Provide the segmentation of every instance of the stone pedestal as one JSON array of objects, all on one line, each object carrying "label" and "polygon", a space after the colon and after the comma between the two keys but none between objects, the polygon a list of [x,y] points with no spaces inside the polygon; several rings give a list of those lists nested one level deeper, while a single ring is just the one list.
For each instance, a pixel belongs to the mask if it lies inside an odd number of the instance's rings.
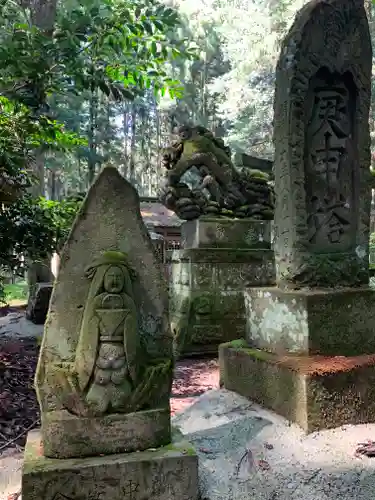
[{"label": "stone pedestal", "polygon": [[170,408],[155,409],[126,414],[111,414],[93,418],[75,416],[65,410],[47,412],[41,416],[42,424],[43,449],[46,456],[60,459],[73,458],[79,458],[104,454],[124,453],[143,450],[168,444],[171,440]]},{"label": "stone pedestal", "polygon": [[182,248],[224,248],[253,249],[257,248],[264,249],[271,249],[271,221],[260,221],[245,219],[239,219],[235,220],[231,219],[204,217],[183,223],[181,227]]},{"label": "stone pedestal", "polygon": [[224,386],[249,397],[299,424],[308,432],[331,427],[375,421],[375,292],[369,289],[369,241],[370,195],[368,175],[370,165],[368,113],[370,108],[372,51],[367,16],[362,2],[349,0],[315,0],[309,2],[297,13],[295,21],[283,41],[277,66],[274,109],[275,189],[274,245],[277,288],[255,288],[246,291],[247,328],[245,340],[221,346],[220,361]]},{"label": "stone pedestal", "polygon": [[234,391],[274,411],[299,425],[308,433],[325,429],[337,427],[346,424],[361,424],[375,421],[375,354],[350,357],[305,356],[289,355],[282,356],[255,349],[249,347],[245,340],[238,340],[220,346],[219,353],[221,382],[226,389]]},{"label": "stone pedestal", "polygon": [[367,287],[332,290],[281,290],[276,287],[256,287],[245,290],[247,318],[246,339],[234,341],[220,346],[219,354],[221,370],[221,380],[225,388],[235,391],[275,411],[286,418],[297,423],[308,432],[350,424],[357,424],[375,421],[374,383],[375,377],[375,291]]},{"label": "stone pedestal", "polygon": [[273,284],[275,275],[273,253],[270,249],[271,229],[270,222],[262,221],[214,219],[199,219],[182,225],[183,242],[193,247],[173,252],[171,263],[170,302],[170,322],[175,337],[176,351],[183,355],[189,355],[209,353],[216,353],[219,344],[245,335],[246,317],[243,291],[246,286],[264,286]]},{"label": "stone pedestal", "polygon": [[255,287],[246,289],[245,294],[247,317],[246,339],[249,345],[280,355],[287,354],[310,354],[351,356],[375,353],[375,290],[369,287],[332,289],[321,290],[317,289],[303,290],[282,290],[276,287]]},{"label": "stone pedestal", "polygon": [[22,482],[22,496],[24,500],[74,500],[79,498],[83,500],[142,500],[146,499],[161,500],[198,500],[198,459],[194,449],[186,442],[178,440],[164,447],[146,451],[123,454],[118,454],[80,459],[67,459],[63,460],[44,458],[41,443],[41,437],[39,431],[31,431],[28,436],[24,458]]}]

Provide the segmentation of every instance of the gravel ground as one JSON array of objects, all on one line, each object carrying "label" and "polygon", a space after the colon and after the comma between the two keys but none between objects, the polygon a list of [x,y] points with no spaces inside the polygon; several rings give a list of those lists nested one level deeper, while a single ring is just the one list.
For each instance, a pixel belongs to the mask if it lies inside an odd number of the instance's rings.
[{"label": "gravel ground", "polygon": [[185,436],[195,447],[199,455],[201,500],[354,500],[373,500],[375,489],[375,458],[358,457],[355,453],[358,443],[375,438],[375,424],[342,427],[337,429],[305,435],[301,429],[273,413],[265,410],[233,392],[222,389],[207,392],[182,413],[173,417],[173,423],[178,426]]}]

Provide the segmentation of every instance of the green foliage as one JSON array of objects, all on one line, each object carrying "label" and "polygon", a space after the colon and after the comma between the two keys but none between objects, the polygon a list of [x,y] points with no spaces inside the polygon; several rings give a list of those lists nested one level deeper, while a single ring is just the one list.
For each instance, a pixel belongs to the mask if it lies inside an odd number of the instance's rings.
[{"label": "green foliage", "polygon": [[[131,100],[151,89],[157,95],[181,96],[181,84],[166,74],[164,67],[167,59],[195,57],[195,52],[188,47],[184,38],[172,43],[170,34],[179,23],[177,12],[154,0],[86,0],[80,1],[69,0],[60,3],[56,16],[49,27],[36,25],[32,2],[30,9],[23,8],[23,3],[3,1],[0,5],[0,116],[0,237],[1,243],[0,262],[14,270],[20,266],[19,256],[26,253],[33,258],[41,257],[64,242],[77,208],[77,201],[54,202],[41,199],[35,200],[28,195],[19,197],[33,182],[31,175],[35,154],[47,151],[63,151],[88,148],[91,155],[93,149],[88,140],[81,137],[80,130],[70,131],[59,122],[50,107],[51,101],[67,100],[72,95],[88,94],[92,100],[98,92],[115,102]],[[38,8],[44,8],[42,1]]]},{"label": "green foliage", "polygon": [[49,218],[52,222],[52,226],[54,229],[54,238],[51,250],[60,250],[64,244],[69,234],[72,225],[83,200],[83,195],[76,195],[61,201],[46,200],[45,198],[40,198],[38,206],[42,208],[47,215],[47,221]]},{"label": "green foliage", "polygon": [[[26,282],[22,282],[20,283],[8,284],[4,286],[4,298],[6,302],[9,302],[17,300],[18,301],[24,301],[27,299],[28,291],[28,287]],[[0,297],[0,301],[1,303],[1,299]]]},{"label": "green foliage", "polygon": [[2,21],[6,28],[0,38],[0,84],[8,97],[40,112],[49,95],[70,92],[80,92],[97,88],[116,100],[131,99],[144,89],[153,86],[156,92],[164,93],[167,89],[174,96],[181,91],[180,83],[166,76],[163,66],[169,58],[194,57],[194,52],[186,46],[186,40],[180,40],[171,46],[168,34],[180,21],[175,11],[156,2],[147,1],[103,0],[99,1],[87,0],[82,2],[65,6],[59,11],[53,31],[48,33],[32,24],[26,12],[19,8],[3,10]]},{"label": "green foliage", "polygon": [[18,256],[27,254],[32,259],[44,258],[55,250],[60,249],[66,239],[73,221],[82,201],[81,197],[68,199],[61,202],[46,200],[45,198],[35,199],[29,195],[25,195],[14,203],[7,205],[3,205],[0,209],[0,239],[2,243],[0,250],[0,264],[16,273],[22,271],[23,266]]}]

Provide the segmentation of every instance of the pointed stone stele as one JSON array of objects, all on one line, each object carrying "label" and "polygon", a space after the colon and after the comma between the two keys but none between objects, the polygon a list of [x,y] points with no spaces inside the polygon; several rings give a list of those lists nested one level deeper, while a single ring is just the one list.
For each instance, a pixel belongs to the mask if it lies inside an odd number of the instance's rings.
[{"label": "pointed stone stele", "polygon": [[173,346],[168,317],[168,298],[166,282],[147,230],[140,215],[138,192],[112,167],[106,167],[100,174],[90,189],[74,224],[61,256],[60,271],[53,290],[36,372],[35,385],[41,412],[41,432],[30,433],[26,447],[22,489],[24,500],[89,498],[134,499],[140,498],[193,500],[197,498],[197,458],[194,451],[180,439],[172,444],[169,401],[173,374]]},{"label": "pointed stone stele", "polygon": [[250,288],[245,293],[248,317],[246,341],[221,347],[222,379],[226,388],[235,390],[277,411],[289,419],[297,422],[308,431],[375,420],[374,382],[375,378],[375,291],[369,287],[369,245],[370,193],[369,185],[370,139],[368,122],[371,92],[372,53],[368,23],[363,0],[313,0],[301,9],[283,43],[276,73],[274,120],[275,161],[274,166],[276,203],[275,216],[275,239],[276,287]]}]

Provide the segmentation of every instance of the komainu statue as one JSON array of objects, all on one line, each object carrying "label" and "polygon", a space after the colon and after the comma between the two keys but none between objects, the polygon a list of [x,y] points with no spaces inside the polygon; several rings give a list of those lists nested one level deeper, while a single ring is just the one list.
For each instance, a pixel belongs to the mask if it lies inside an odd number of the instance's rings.
[{"label": "komainu statue", "polygon": [[247,169],[237,170],[231,160],[231,151],[220,138],[216,138],[209,130],[200,126],[182,126],[177,129],[178,140],[163,150],[162,162],[166,170],[165,177],[159,193],[159,199],[167,208],[175,212],[181,219],[188,220],[196,219],[203,215],[269,220],[273,219],[274,209],[274,194],[267,175],[258,171]]}]

